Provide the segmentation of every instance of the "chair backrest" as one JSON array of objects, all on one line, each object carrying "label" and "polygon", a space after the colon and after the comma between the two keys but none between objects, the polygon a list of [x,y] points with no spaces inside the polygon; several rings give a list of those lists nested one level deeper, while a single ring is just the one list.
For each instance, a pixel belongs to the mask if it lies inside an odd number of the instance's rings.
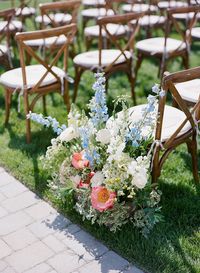
[{"label": "chair backrest", "polygon": [[[17,41],[19,49],[20,64],[21,64],[24,89],[24,90],[28,90],[27,81],[25,59],[26,53],[38,62],[41,65],[45,68],[45,72],[39,80],[40,81],[36,82],[34,88],[32,88],[32,93],[38,90],[49,73],[55,77],[58,82],[61,82],[61,79],[59,77],[52,69],[53,66],[56,66],[63,56],[63,69],[66,73],[67,69],[68,51],[69,46],[73,41],[77,28],[76,24],[70,24],[72,25],[64,26],[60,27],[51,29],[28,32],[17,33],[15,37]],[[41,55],[38,51],[36,52],[29,46],[26,43],[27,41],[32,40],[52,38],[55,38],[55,42],[50,44],[49,48],[50,50],[54,48],[58,38],[65,36],[65,42],[59,47],[54,56],[52,56],[50,63],[47,64],[45,56],[41,56]]]},{"label": "chair backrest", "polygon": [[[49,20],[51,25],[54,27],[59,27],[59,26],[73,23],[77,23],[77,19],[79,8],[81,4],[81,1],[79,0],[67,0],[69,1],[64,1],[56,2],[41,4],[39,6],[42,18],[43,18],[42,23],[42,28],[46,27],[45,26],[44,20],[44,16],[47,16]],[[60,12],[63,14],[61,19],[62,20],[56,21],[55,17],[51,15],[53,14],[57,14],[55,13]],[[68,14],[72,16],[66,22],[65,18],[65,14]]]},{"label": "chair backrest", "polygon": [[164,144],[164,148],[168,149],[177,137],[186,124],[187,123],[189,122],[193,130],[196,130],[196,125],[197,127],[196,121],[199,120],[200,106],[200,97],[199,99],[192,109],[190,109],[186,103],[181,97],[179,93],[176,88],[176,84],[200,78],[200,67],[195,67],[197,68],[194,68],[182,71],[181,72],[171,73],[166,72],[162,80],[162,90],[164,91],[164,95],[160,97],[159,101],[158,114],[157,122],[155,139],[157,140],[161,140],[161,136],[163,121],[164,114],[167,95],[170,93],[176,103],[181,111],[185,114],[185,118],[181,124],[176,130]]},{"label": "chair backrest", "polygon": [[15,15],[15,9],[8,9],[6,10],[1,10],[0,13],[0,21],[4,21],[5,23],[5,24],[1,30],[0,33],[0,42],[1,44],[4,39],[9,50],[10,45],[11,31],[11,30],[10,26],[13,19]]},{"label": "chair backrest", "polygon": [[[139,26],[138,22],[140,18],[144,16],[144,13],[130,13],[128,14],[118,15],[102,17],[97,20],[97,24],[98,24],[100,28],[99,43],[99,68],[101,68],[102,64],[102,57],[103,41],[103,37],[102,32],[105,31],[107,36],[107,38],[115,48],[119,50],[119,54],[113,62],[108,65],[105,69],[105,71],[109,70],[113,65],[115,65],[121,56],[124,56],[125,60],[128,61],[131,59],[126,56],[125,51],[130,51],[132,55],[133,53],[135,37],[139,30]],[[117,38],[116,38],[115,34],[113,34],[109,31],[108,26],[110,23],[115,24],[117,24],[124,27],[129,28],[128,34],[129,34],[128,40],[123,46],[120,42],[121,39]],[[130,24],[132,20],[135,20],[135,23],[134,27]]]},{"label": "chair backrest", "polygon": [[[171,8],[167,10],[167,17],[165,33],[165,38],[169,37],[173,26],[177,32],[180,36],[183,42],[188,47],[191,43],[191,31],[197,21],[197,16],[200,11],[200,5],[196,5],[194,6],[190,6],[175,8]],[[187,16],[187,20],[185,20],[185,24],[177,18],[175,16],[179,14],[186,14]]]}]

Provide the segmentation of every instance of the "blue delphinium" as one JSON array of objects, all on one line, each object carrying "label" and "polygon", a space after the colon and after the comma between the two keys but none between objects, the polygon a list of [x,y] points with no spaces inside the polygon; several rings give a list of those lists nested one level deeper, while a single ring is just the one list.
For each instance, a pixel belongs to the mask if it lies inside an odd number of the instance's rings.
[{"label": "blue delphinium", "polygon": [[95,91],[95,95],[94,96],[91,100],[89,104],[91,121],[95,127],[96,128],[100,128],[102,124],[106,122],[107,121],[109,117],[108,114],[108,110],[106,102],[105,89],[105,78],[103,75],[103,73],[99,73],[95,75],[96,79],[96,81],[93,85],[93,90]]}]

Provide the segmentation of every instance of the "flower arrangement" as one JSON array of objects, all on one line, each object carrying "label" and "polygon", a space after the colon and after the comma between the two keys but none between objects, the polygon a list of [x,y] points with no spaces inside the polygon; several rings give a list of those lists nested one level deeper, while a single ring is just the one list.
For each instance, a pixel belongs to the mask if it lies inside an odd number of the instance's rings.
[{"label": "flower arrangement", "polygon": [[51,189],[54,190],[59,198],[66,202],[71,202],[78,213],[82,215],[83,220],[87,219],[94,223],[107,226],[110,230],[114,232],[130,221],[136,227],[146,236],[157,222],[161,220],[160,208],[159,204],[161,192],[150,183],[150,173],[152,154],[152,147],[154,140],[154,134],[157,115],[158,96],[162,95],[157,84],[152,89],[154,95],[149,95],[147,104],[143,106],[141,116],[136,120],[132,117],[134,112],[134,108],[128,108],[123,98],[118,99],[115,104],[121,103],[122,107],[122,111],[117,114],[113,110],[113,115],[109,118],[105,95],[105,79],[102,73],[96,74],[96,81],[93,86],[95,93],[89,104],[90,113],[88,118],[85,113],[80,113],[73,105],[68,116],[68,124],[60,126],[58,122],[50,117],[45,118],[40,114],[30,113],[27,118],[29,118],[48,127],[52,126],[54,131],[59,135],[51,141],[51,145],[47,150],[44,160],[44,167],[52,174],[52,180],[50,184]]}]

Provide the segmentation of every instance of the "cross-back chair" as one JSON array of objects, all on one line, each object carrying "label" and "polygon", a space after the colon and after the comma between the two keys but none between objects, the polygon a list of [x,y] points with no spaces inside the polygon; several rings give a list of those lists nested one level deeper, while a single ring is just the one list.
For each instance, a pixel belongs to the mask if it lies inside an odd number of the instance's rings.
[{"label": "cross-back chair", "polygon": [[[88,51],[90,49],[91,45],[94,40],[98,40],[99,36],[99,26],[97,25],[92,25],[94,26],[89,26],[84,28],[84,34],[86,45],[86,50]],[[116,39],[120,39],[122,37],[126,36],[127,31],[126,27],[122,26],[120,26],[117,24],[110,23],[107,27],[109,31]],[[105,7],[109,10],[113,10],[114,13],[117,14],[119,13],[119,9],[121,4],[125,2],[125,0],[105,0]],[[107,36],[105,31],[102,31],[102,35],[104,40],[104,45],[105,43],[107,47],[108,41]]]},{"label": "cross-back chair", "polygon": [[[18,17],[24,25],[26,19],[30,18],[29,19],[34,17],[36,13],[37,1],[38,0],[21,0],[19,1],[19,5],[16,9],[16,17]],[[17,5],[17,1],[15,0],[11,0],[11,3],[12,7],[16,7]],[[31,4],[32,2],[34,7],[31,6]]]},{"label": "cross-back chair", "polygon": [[183,7],[189,5],[190,5],[190,0],[182,1],[170,0],[166,0],[168,1],[158,1],[158,6],[161,11],[164,12],[169,8],[174,8]]},{"label": "cross-back chair", "polygon": [[[165,24],[166,20],[166,17],[161,15],[159,11],[157,1],[153,0],[148,1],[148,3],[141,1],[138,5],[138,3],[131,2],[133,3],[128,5],[130,6],[124,6],[124,12],[127,12],[127,10],[132,9],[132,10],[143,9],[145,12],[145,16],[143,16],[139,22],[141,31],[143,29],[144,29],[147,37],[151,37],[152,35],[152,30],[154,29],[163,28]],[[133,21],[132,23],[134,24],[135,22]]]},{"label": "cross-back chair", "polygon": [[13,21],[13,19],[15,15],[15,9],[6,9],[8,10],[4,10],[0,11],[0,63],[7,68],[10,68],[11,66],[11,41],[14,33],[19,30],[17,27],[17,21]]},{"label": "cross-back chair", "polygon": [[[110,75],[117,71],[121,71],[126,73],[130,82],[131,86],[131,90],[132,98],[136,104],[135,92],[134,91],[135,79],[133,73],[133,68],[132,64],[134,56],[134,43],[135,37],[139,29],[138,21],[145,13],[132,13],[124,15],[107,16],[98,19],[97,23],[100,28],[100,32],[98,46],[98,50],[92,51],[88,51],[84,53],[78,54],[73,60],[75,68],[75,73],[74,94],[73,101],[76,100],[79,84],[83,72],[87,70],[96,71],[100,70],[105,72],[106,79],[110,78]],[[109,32],[108,25],[112,23],[125,26],[128,26],[131,20],[136,20],[137,22],[134,28],[130,30],[129,37],[125,43],[123,38],[124,46],[120,42],[121,40],[117,39],[113,34]],[[102,32],[105,31],[110,42],[113,47],[108,49],[103,49],[103,37]]]},{"label": "cross-back chair", "polygon": [[157,12],[158,10],[158,8],[156,4],[155,5],[155,0],[146,1],[142,0],[143,1],[133,0],[126,0],[127,3],[122,6],[122,9],[124,13],[137,12]]},{"label": "cross-back chair", "polygon": [[[51,27],[55,28],[64,25],[68,25],[72,23],[78,24],[77,23],[77,19],[79,7],[80,7],[81,3],[79,0],[67,0],[69,1],[61,2],[56,2],[41,4],[39,6],[41,14],[42,15],[37,17],[41,23],[40,25],[41,29],[45,29]],[[36,50],[40,49],[40,50],[44,51],[49,48],[53,43],[54,45],[51,49],[56,51],[60,47],[64,44],[66,39],[64,35],[63,36],[59,36],[59,38],[55,37],[52,37],[45,39],[32,40],[26,41],[26,44]],[[73,42],[70,46],[71,47],[71,51],[70,52],[74,58],[75,52],[75,47]],[[30,63],[31,60],[29,55],[29,58],[27,58],[27,63]]]},{"label": "cross-back chair", "polygon": [[40,28],[44,29],[48,26],[54,27],[58,27],[64,25],[66,25],[72,23],[77,23],[77,18],[79,9],[81,4],[81,0],[70,0],[66,1],[59,1],[41,4],[39,6],[41,15],[36,17],[36,22],[40,24]]},{"label": "cross-back chair", "polygon": [[[199,183],[198,166],[197,142],[198,122],[200,119],[200,96],[193,105],[192,109],[188,107],[186,103],[182,98],[176,87],[177,84],[183,83],[200,78],[200,67],[189,69],[189,70],[173,73],[168,73],[163,77],[162,84],[162,88],[165,92],[164,96],[160,97],[158,112],[157,125],[155,137],[157,143],[162,143],[162,145],[156,145],[154,154],[152,174],[153,182],[155,182],[160,175],[162,167],[164,163],[170,152],[171,152],[179,145],[183,143],[187,143],[188,151],[191,155],[192,159],[192,167],[194,180]],[[177,104],[179,109],[172,107],[166,105],[166,98],[169,92]],[[170,124],[171,122],[171,127],[165,129],[169,131],[168,136],[166,139],[163,138],[166,124]],[[170,111],[166,109],[169,108],[171,113],[167,113]],[[171,121],[169,117],[167,117],[171,115]],[[188,89],[188,94],[190,91]]]},{"label": "cross-back chair", "polygon": [[[70,108],[70,102],[68,90],[67,62],[68,58],[68,50],[69,44],[73,42],[74,37],[77,28],[75,24],[70,25],[52,29],[30,32],[16,33],[16,39],[18,44],[21,67],[6,72],[1,75],[1,83],[5,89],[6,114],[5,123],[6,125],[8,123],[9,119],[11,100],[12,94],[16,92],[23,96],[25,113],[27,115],[31,111],[32,111],[38,99],[49,93],[58,92],[62,95],[68,111]],[[42,39],[61,36],[63,34],[66,38],[65,43],[57,51],[57,52],[47,64],[45,57],[40,54],[27,45],[25,41],[37,39]],[[32,56],[38,64],[26,66],[25,61],[25,52]],[[30,120],[26,118],[26,137],[28,144],[31,138],[30,129]],[[63,60],[63,67],[62,69],[57,66],[60,60]]]},{"label": "cross-back chair", "polygon": [[[167,61],[174,58],[178,57],[182,58],[185,69],[189,69],[189,56],[191,41],[191,30],[196,23],[197,15],[200,10],[200,5],[196,6],[189,6],[185,7],[168,9],[167,14],[167,18],[164,30],[165,30],[164,37],[159,37],[151,38],[142,40],[136,43],[137,53],[137,57],[138,59],[136,65],[135,72],[137,76],[138,69],[139,69],[144,58],[153,58],[159,60],[159,73],[161,77],[166,69]],[[185,22],[185,25],[174,17],[175,14],[183,14],[186,13],[193,13],[193,16],[189,20]],[[173,27],[178,35],[179,34],[180,39],[175,39],[170,37],[172,33]]]},{"label": "cross-back chair", "polygon": [[105,0],[82,0],[82,5],[83,3],[84,8],[97,7],[99,7],[99,5],[105,5]]}]

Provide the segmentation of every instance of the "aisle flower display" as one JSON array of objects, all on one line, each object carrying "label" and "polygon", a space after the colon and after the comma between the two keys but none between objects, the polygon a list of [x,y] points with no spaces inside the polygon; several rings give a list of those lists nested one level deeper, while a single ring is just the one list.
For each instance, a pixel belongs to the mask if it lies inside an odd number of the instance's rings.
[{"label": "aisle flower display", "polygon": [[134,108],[128,108],[123,98],[119,98],[116,103],[122,104],[122,111],[116,113],[114,109],[112,116],[109,117],[106,103],[105,92],[105,79],[102,73],[96,75],[96,80],[93,86],[95,93],[89,104],[89,113],[88,117],[84,112],[80,113],[73,105],[68,116],[67,126],[59,124],[55,119],[31,113],[27,117],[47,127],[51,126],[58,136],[52,140],[43,159],[44,167],[50,173],[52,178],[49,185],[52,189],[63,202],[71,202],[78,213],[82,215],[83,220],[88,219],[92,224],[96,223],[107,226],[110,230],[114,232],[119,229],[125,224],[130,222],[141,231],[146,237],[153,227],[161,218],[159,202],[161,193],[155,186],[151,184],[150,173],[152,154],[152,146],[154,142],[154,136],[157,113],[157,109],[158,99],[161,93],[157,84],[152,89],[154,95],[149,95],[148,99],[148,103],[143,106],[141,116],[136,120],[132,117],[134,112]]}]

